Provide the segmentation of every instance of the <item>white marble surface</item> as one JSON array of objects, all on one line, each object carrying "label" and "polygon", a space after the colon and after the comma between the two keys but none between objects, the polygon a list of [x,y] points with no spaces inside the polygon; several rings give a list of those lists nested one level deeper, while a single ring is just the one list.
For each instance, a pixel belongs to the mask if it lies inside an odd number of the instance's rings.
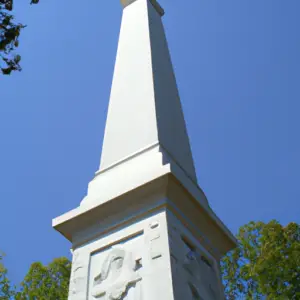
[{"label": "white marble surface", "polygon": [[69,300],[191,300],[195,299],[214,300],[224,299],[218,265],[219,258],[234,246],[235,239],[210,208],[204,194],[198,185],[188,137],[161,17],[164,13],[155,0],[121,0],[124,8],[117,56],[105,132],[100,169],[89,184],[87,195],[82,201],[79,207],[53,220],[53,226],[73,243],[73,260],[70,285]]},{"label": "white marble surface", "polygon": [[[190,300],[197,299],[214,300],[223,299],[223,294],[218,263],[215,257],[205,249],[193,235],[175,216],[171,211],[161,208],[125,225],[85,242],[74,247],[72,271],[70,287],[69,300],[89,299],[116,300]],[[90,229],[95,237],[101,230],[100,226]]]},{"label": "white marble surface", "polygon": [[197,180],[188,137],[179,97],[175,78],[160,13],[155,6],[156,1],[142,0],[130,1],[126,0],[127,6],[123,9],[123,14],[118,48],[111,92],[102,152],[100,171],[109,168],[119,162],[155,144],[161,145],[169,154],[172,159],[195,181]]},{"label": "white marble surface", "polygon": [[[170,258],[168,242],[168,235],[165,210],[152,215],[122,228],[117,231],[90,241],[76,248],[74,248],[69,300],[85,299],[120,300],[126,299],[131,300],[173,299],[173,295]],[[94,229],[95,233],[98,229]]]}]

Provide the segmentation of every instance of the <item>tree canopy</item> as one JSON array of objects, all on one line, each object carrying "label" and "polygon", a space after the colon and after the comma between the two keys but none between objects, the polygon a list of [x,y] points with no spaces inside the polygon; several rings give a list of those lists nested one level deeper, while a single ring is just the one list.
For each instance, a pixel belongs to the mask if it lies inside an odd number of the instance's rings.
[{"label": "tree canopy", "polygon": [[30,268],[19,288],[12,287],[7,276],[7,271],[2,262],[4,257],[0,255],[0,300],[8,300],[12,299],[19,300],[67,300],[68,296],[68,291],[71,268],[71,263],[67,258],[63,257],[55,259],[47,265],[43,265],[42,263],[38,262],[33,263]]},{"label": "tree canopy", "polygon": [[230,252],[223,260],[221,264],[225,291],[227,299],[278,299],[287,300],[300,299],[300,225],[295,223],[290,223],[285,227],[274,220],[268,223],[258,222],[252,222],[240,228],[237,238],[239,243],[239,247]]},{"label": "tree canopy", "polygon": [[71,262],[67,258],[64,257],[55,259],[48,265],[43,265],[42,263],[38,262],[32,264],[29,271],[25,277],[24,281],[21,284],[21,291],[17,293],[15,299],[18,300],[66,300],[68,297],[68,291],[71,268]]},{"label": "tree canopy", "polygon": [[[15,53],[16,48],[19,46],[19,39],[21,30],[26,27],[22,24],[15,21],[15,17],[12,13],[13,7],[13,0],[0,0],[0,65],[1,73],[7,75],[11,74],[12,71],[20,71],[21,69],[20,63],[21,59],[20,55]],[[40,0],[31,0],[30,4],[37,4]]]}]

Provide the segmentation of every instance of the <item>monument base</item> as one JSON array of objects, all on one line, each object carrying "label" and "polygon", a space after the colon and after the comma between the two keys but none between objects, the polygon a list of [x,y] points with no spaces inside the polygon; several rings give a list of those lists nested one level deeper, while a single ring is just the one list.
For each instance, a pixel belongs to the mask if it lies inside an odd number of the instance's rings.
[{"label": "monument base", "polygon": [[196,198],[170,171],[153,180],[115,198],[100,204],[82,205],[76,209],[54,220],[52,225],[72,242],[73,260],[69,300],[96,299],[162,300],[185,299],[223,299],[223,289],[220,278],[219,261],[223,255],[235,245],[235,239],[226,228],[206,205],[201,205],[202,201]]}]

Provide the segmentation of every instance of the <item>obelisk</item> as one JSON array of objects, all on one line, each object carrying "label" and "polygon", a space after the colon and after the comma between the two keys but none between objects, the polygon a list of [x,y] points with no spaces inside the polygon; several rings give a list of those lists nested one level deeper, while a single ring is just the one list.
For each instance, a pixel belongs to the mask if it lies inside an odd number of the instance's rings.
[{"label": "obelisk", "polygon": [[175,300],[202,299],[207,300],[224,299],[219,266],[220,259],[236,245],[236,240],[227,228],[213,212],[203,192],[198,185],[192,154],[168,47],[162,22],[164,11],[156,0],[121,0],[123,7],[123,15],[108,112],[100,166],[93,179],[89,184],[87,194],[78,207],[53,220],[53,227],[72,242],[73,260],[69,296],[69,300],[97,299],[106,300]]}]

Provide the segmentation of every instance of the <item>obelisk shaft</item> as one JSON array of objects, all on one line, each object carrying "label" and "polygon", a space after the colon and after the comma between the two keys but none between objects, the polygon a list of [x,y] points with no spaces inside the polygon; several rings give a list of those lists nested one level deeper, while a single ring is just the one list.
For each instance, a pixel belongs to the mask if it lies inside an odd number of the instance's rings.
[{"label": "obelisk shaft", "polygon": [[187,173],[189,177],[196,181],[196,175],[188,137],[177,87],[169,52],[161,17],[162,11],[156,1],[137,0],[135,1],[123,1],[124,8],[118,49],[112,86],[103,145],[100,170],[105,169],[156,144],[160,145],[177,164]]}]

